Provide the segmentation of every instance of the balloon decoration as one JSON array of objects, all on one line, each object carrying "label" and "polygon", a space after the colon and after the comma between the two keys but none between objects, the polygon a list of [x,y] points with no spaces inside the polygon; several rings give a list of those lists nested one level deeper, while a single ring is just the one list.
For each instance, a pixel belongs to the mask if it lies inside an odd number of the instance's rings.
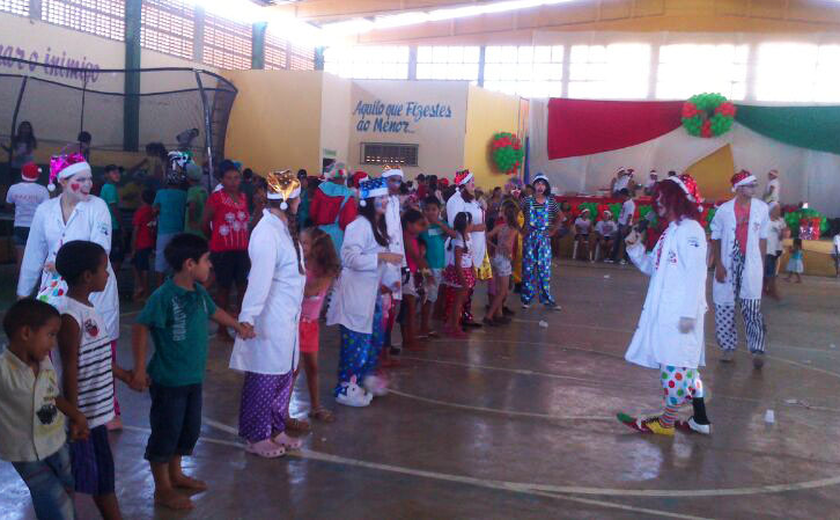
[{"label": "balloon decoration", "polygon": [[786,212],[783,218],[789,228],[790,228],[792,237],[810,240],[819,240],[820,236],[828,232],[829,226],[827,218],[819,212],[813,209],[798,209]]},{"label": "balloon decoration", "polygon": [[736,107],[721,94],[713,93],[704,93],[693,96],[684,103],[682,110],[682,125],[690,135],[707,138],[720,136],[730,130],[734,122]]},{"label": "balloon decoration", "polygon": [[508,174],[512,174],[516,172],[521,164],[524,154],[520,140],[516,135],[508,132],[499,132],[494,135],[491,144],[491,154],[496,168],[503,173]]}]

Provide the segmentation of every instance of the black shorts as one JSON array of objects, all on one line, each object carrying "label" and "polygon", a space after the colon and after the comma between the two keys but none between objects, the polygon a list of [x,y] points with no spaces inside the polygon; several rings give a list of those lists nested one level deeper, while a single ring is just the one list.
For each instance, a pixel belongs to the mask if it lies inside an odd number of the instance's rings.
[{"label": "black shorts", "polygon": [[245,286],[250,268],[250,262],[247,250],[238,250],[236,251],[212,252],[210,257],[212,262],[216,277],[216,282],[221,288],[228,289],[235,283],[239,289]]},{"label": "black shorts", "polygon": [[15,226],[13,229],[13,235],[14,245],[18,247],[25,247],[27,242],[30,230],[30,227],[25,227]]},{"label": "black shorts", "polygon": [[588,241],[589,237],[589,234],[585,234],[579,233],[575,235],[575,240],[581,240]]},{"label": "black shorts", "polygon": [[70,445],[71,464],[75,485],[75,492],[98,496],[111,494],[115,492],[115,472],[113,458],[109,443],[107,427],[103,424],[90,430],[89,437],[85,440],[72,441]]},{"label": "black shorts", "polygon": [[146,272],[150,270],[150,261],[153,250],[153,248],[146,248],[136,250],[132,261],[133,266],[140,272]]},{"label": "black shorts", "polygon": [[776,275],[776,268],[779,257],[779,255],[767,254],[765,257],[765,272],[764,274],[765,278],[774,278]]},{"label": "black shorts", "polygon": [[125,249],[123,236],[121,228],[112,230],[111,249],[109,256],[111,263],[122,263],[125,258]]},{"label": "black shorts", "polygon": [[152,401],[150,411],[150,424],[151,430],[144,456],[145,459],[153,463],[167,463],[175,456],[190,456],[199,437],[202,419],[202,385],[198,384],[174,387],[164,386],[153,383],[149,388]]}]

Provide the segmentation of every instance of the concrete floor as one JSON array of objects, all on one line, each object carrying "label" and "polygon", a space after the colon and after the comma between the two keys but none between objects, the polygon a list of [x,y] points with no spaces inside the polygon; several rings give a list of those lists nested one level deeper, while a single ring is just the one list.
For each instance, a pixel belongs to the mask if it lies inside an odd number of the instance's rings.
[{"label": "concrete floor", "polygon": [[[506,328],[475,332],[467,341],[434,340],[425,353],[403,355],[403,367],[391,371],[395,391],[363,410],[338,407],[326,399],[338,416],[334,425],[316,424],[300,454],[267,461],[243,453],[236,435],[241,376],[227,369],[230,346],[213,342],[205,387],[203,436],[186,469],[209,483],[210,491],[194,496],[196,510],[185,515],[152,507],[152,480],[142,455],[147,437],[149,397],[118,387],[126,429],[111,436],[117,467],[118,495],[125,518],[261,519],[266,518],[698,518],[840,518],[840,346],[840,280],[807,278],[803,285],[781,284],[784,301],[764,303],[769,330],[768,364],[756,373],[743,349],[732,365],[721,365],[714,343],[712,316],[706,321],[709,365],[702,373],[712,396],[708,409],[715,428],[713,436],[650,437],[634,433],[614,420],[616,412],[655,412],[660,404],[656,372],[628,365],[622,358],[639,315],[647,281],[631,268],[564,263],[556,268],[553,286],[564,311],[517,310],[516,322]],[[0,518],[34,518],[26,490],[9,464],[0,464]],[[321,391],[327,396],[333,383],[339,345],[335,329],[323,329]],[[125,306],[119,360],[130,363],[129,330],[135,306]],[[299,417],[309,409],[303,380],[299,380],[292,407]],[[97,517],[87,497],[76,497],[81,519]],[[776,423],[770,426],[763,421],[766,409],[775,410]]]}]

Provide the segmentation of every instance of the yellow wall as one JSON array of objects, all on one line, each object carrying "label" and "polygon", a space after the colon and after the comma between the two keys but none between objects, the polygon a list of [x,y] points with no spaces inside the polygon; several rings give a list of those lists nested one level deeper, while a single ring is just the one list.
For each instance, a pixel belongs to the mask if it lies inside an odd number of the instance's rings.
[{"label": "yellow wall", "polygon": [[464,167],[468,169],[474,174],[477,185],[486,189],[501,186],[506,182],[508,175],[498,172],[493,165],[489,150],[489,145],[493,135],[497,132],[505,131],[516,133],[519,126],[519,116],[520,102],[518,97],[489,91],[479,87],[470,85],[468,93],[466,135],[464,149]]},{"label": "yellow wall", "polygon": [[701,195],[707,200],[727,200],[732,197],[730,180],[735,168],[731,146],[727,144],[690,166],[686,172],[696,179]]},{"label": "yellow wall", "polygon": [[320,155],[320,134],[323,73],[317,71],[245,70],[241,71],[223,71],[222,75],[230,80],[239,90],[228,124],[225,155],[262,174],[272,170],[305,168],[312,175],[317,175],[321,172]]}]

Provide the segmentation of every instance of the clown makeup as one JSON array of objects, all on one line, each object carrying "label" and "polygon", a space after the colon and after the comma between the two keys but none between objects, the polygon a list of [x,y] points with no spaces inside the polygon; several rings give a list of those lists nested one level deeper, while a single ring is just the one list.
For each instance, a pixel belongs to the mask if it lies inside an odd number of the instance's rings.
[{"label": "clown makeup", "polygon": [[389,194],[394,195],[399,194],[399,190],[402,183],[402,178],[398,175],[394,175],[387,177],[387,183]]},{"label": "clown makeup", "polygon": [[88,200],[92,186],[92,176],[90,171],[83,171],[65,179],[60,180],[63,193],[69,197],[78,201]]},{"label": "clown makeup", "polygon": [[547,189],[548,186],[544,181],[540,180],[534,183],[534,189],[537,195],[543,195]]},{"label": "clown makeup", "polygon": [[743,196],[747,198],[754,198],[757,188],[757,183],[752,183],[738,187],[737,191]]},{"label": "clown makeup", "polygon": [[387,196],[380,196],[375,198],[373,202],[376,213],[380,215],[384,215],[387,209],[388,203],[389,201]]}]

